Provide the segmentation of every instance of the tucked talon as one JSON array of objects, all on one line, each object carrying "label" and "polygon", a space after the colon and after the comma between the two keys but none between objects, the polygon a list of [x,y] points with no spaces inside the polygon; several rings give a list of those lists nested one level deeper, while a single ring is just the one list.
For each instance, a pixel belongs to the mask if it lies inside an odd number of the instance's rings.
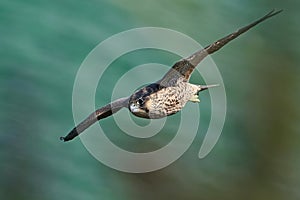
[{"label": "tucked talon", "polygon": [[197,95],[193,95],[191,99],[190,100],[191,102],[198,103],[200,102],[199,96]]}]

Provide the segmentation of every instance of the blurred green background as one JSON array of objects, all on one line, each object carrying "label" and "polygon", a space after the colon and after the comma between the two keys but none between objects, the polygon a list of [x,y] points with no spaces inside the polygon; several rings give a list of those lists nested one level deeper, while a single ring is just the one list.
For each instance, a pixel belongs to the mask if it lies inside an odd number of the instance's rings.
[{"label": "blurred green background", "polygon": [[[207,1],[190,0],[118,1],[74,1],[0,0],[0,7],[0,145],[0,199],[44,199],[83,199],[87,200],[100,199],[271,199],[300,199],[300,134],[299,114],[300,86],[299,78],[300,50],[299,1],[262,0],[258,1],[249,0]],[[198,41],[201,45],[206,45],[263,15],[273,8],[284,9],[284,12],[247,33],[214,55],[213,58],[222,74],[227,94],[227,117],[223,132],[216,146],[208,156],[200,161],[197,156],[205,132],[200,130],[192,145],[180,159],[162,170],[144,174],[127,174],[108,168],[93,158],[78,139],[66,144],[59,142],[58,137],[68,132],[74,125],[72,114],[72,91],[76,73],[82,61],[97,44],[114,34],[136,27],[153,26],[169,28],[186,34]],[[170,65],[176,61],[172,56],[165,56],[148,51],[142,57],[131,55],[118,67],[111,68],[111,73],[121,77],[124,68],[129,69],[138,64],[161,60],[165,64]],[[98,95],[97,107],[107,103],[110,99],[111,87],[104,91],[102,87]],[[202,104],[204,120],[209,120],[209,113]],[[167,137],[157,137],[155,141],[166,142]],[[114,79],[106,79],[107,85],[115,84]],[[134,142],[127,141],[128,147],[134,148]],[[177,130],[175,126],[167,129],[171,133]],[[112,141],[118,141],[118,137],[112,133]],[[113,122],[107,119],[106,126]],[[204,94],[203,100],[210,97]]]}]

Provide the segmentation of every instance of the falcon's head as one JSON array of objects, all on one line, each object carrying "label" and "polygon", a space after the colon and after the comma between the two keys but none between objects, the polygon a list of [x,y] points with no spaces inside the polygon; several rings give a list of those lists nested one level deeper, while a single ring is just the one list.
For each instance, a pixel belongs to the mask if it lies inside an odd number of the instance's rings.
[{"label": "falcon's head", "polygon": [[141,98],[134,99],[133,97],[129,103],[129,108],[130,112],[139,117],[145,118],[149,118],[149,111],[147,107],[145,102],[147,101],[145,99],[141,97]]},{"label": "falcon's head", "polygon": [[146,93],[144,87],[136,92],[130,97],[129,104],[129,108],[130,112],[139,117],[145,118],[149,118],[148,112],[149,114],[149,108],[148,110],[146,102],[149,100],[149,95]]},{"label": "falcon's head", "polygon": [[156,83],[153,83],[138,90],[130,97],[129,102],[129,108],[130,112],[139,117],[146,118],[150,118],[149,115],[149,110],[150,106],[149,105],[151,102],[150,95],[156,92],[160,89],[160,85]]}]

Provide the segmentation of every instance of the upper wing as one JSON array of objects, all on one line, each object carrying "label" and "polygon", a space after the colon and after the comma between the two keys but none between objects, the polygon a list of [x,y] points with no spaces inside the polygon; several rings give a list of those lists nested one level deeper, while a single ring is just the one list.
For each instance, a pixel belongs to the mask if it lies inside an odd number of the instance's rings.
[{"label": "upper wing", "polygon": [[118,111],[122,108],[124,107],[128,107],[129,98],[127,97],[125,98],[121,98],[113,102],[102,107],[91,114],[84,120],[78,125],[70,131],[68,135],[64,137],[60,137],[60,139],[66,142],[67,141],[71,140],[77,136],[86,129],[97,121],[101,119],[105,118],[113,114]]},{"label": "upper wing", "polygon": [[196,52],[190,56],[177,62],[174,65],[158,83],[167,86],[173,85],[177,80],[179,78],[183,78],[184,81],[188,81],[194,69],[206,56],[215,52],[222,48],[225,45],[229,42],[236,38],[243,33],[247,31],[258,24],[271,17],[278,14],[279,13],[283,11],[281,10],[277,11],[273,10],[261,18],[246,26],[237,30],[237,31],[226,36],[209,45],[203,49],[200,50]]}]

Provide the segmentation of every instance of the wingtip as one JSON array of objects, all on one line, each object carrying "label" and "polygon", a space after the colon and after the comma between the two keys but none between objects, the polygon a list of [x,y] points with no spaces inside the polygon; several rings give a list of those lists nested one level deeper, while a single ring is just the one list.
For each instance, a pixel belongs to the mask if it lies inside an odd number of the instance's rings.
[{"label": "wingtip", "polygon": [[79,135],[76,128],[75,128],[71,130],[68,135],[64,137],[60,137],[60,139],[61,141],[65,142],[69,141],[73,139]]},{"label": "wingtip", "polygon": [[64,142],[66,142],[65,137],[60,137],[59,139]]},{"label": "wingtip", "polygon": [[282,9],[276,11],[276,9],[272,9],[267,15],[269,17],[271,17],[280,13],[284,10]]}]

